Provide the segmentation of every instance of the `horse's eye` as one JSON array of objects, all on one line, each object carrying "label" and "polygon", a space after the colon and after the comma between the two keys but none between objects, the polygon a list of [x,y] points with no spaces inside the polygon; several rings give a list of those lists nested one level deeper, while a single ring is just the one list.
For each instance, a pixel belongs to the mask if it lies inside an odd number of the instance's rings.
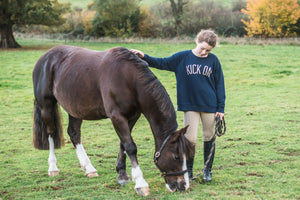
[{"label": "horse's eye", "polygon": [[180,160],[180,157],[179,156],[174,154],[174,156],[173,154],[174,160]]}]

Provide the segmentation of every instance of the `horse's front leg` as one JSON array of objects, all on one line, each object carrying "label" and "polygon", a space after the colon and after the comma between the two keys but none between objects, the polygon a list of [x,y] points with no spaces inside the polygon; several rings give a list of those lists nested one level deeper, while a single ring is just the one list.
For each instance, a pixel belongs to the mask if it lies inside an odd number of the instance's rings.
[{"label": "horse's front leg", "polygon": [[120,142],[120,148],[118,157],[116,165],[116,170],[119,175],[118,176],[117,180],[119,184],[123,186],[128,183],[130,182],[130,178],[126,171],[126,152],[122,144]]},{"label": "horse's front leg", "polygon": [[[148,184],[145,180],[143,176],[143,174],[138,164],[136,155],[137,153],[137,149],[135,143],[132,143],[124,146],[128,155],[131,161],[132,169],[132,178],[135,183],[135,189],[137,194],[144,196],[146,196],[150,194],[150,190]],[[135,150],[131,149],[132,147],[136,149]]]},{"label": "horse's front leg", "polygon": [[122,146],[129,157],[131,162],[132,170],[132,178],[135,183],[135,189],[138,195],[146,196],[150,194],[149,186],[147,182],[145,180],[143,176],[143,174],[138,164],[137,155],[137,149],[136,145],[133,141],[128,123],[127,119],[124,117],[119,113],[113,113],[115,114],[111,116],[111,120],[116,131],[119,137],[121,142],[121,146]]},{"label": "horse's front leg", "polygon": [[[118,157],[116,165],[116,171],[117,171],[119,175],[118,174],[118,179],[117,179],[119,184],[124,186],[126,184],[130,182],[130,178],[126,171],[126,152],[124,147],[121,142],[120,144],[120,148]],[[140,117],[140,113],[137,113],[135,117],[128,121],[128,125],[131,133],[132,129],[139,118]]]},{"label": "horse's front leg", "polygon": [[69,116],[69,120],[68,133],[73,144],[76,150],[76,153],[80,163],[81,167],[81,168],[85,173],[86,176],[91,178],[92,177],[96,177],[98,176],[97,171],[93,166],[91,163],[90,159],[89,159],[83,146],[81,142],[81,132],[80,127],[81,129],[82,120],[78,119],[75,118],[70,115]]}]

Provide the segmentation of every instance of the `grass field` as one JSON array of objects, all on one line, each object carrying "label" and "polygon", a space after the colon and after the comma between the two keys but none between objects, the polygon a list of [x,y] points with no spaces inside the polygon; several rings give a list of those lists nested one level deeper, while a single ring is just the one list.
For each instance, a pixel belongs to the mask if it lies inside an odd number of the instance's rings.
[{"label": "grass field", "polygon": [[[25,48],[14,50],[0,50],[0,170],[0,199],[132,199],[136,198],[145,199],[163,199],[167,200],[184,199],[300,199],[300,175],[299,171],[300,159],[300,91],[300,46],[274,45],[234,45],[222,44],[212,51],[219,57],[222,64],[226,83],[226,112],[227,134],[217,139],[217,147],[215,160],[213,168],[213,181],[207,184],[197,181],[191,183],[191,188],[186,192],[169,193],[166,189],[164,181],[152,160],[154,151],[154,142],[150,128],[144,117],[140,118],[133,131],[133,136],[138,147],[138,156],[141,168],[150,187],[151,195],[145,198],[141,198],[135,194],[133,181],[124,187],[118,185],[116,181],[115,163],[117,158],[118,148],[118,139],[109,120],[95,121],[84,121],[82,129],[82,141],[91,160],[100,176],[92,179],[86,178],[81,170],[73,147],[65,131],[66,145],[62,149],[56,150],[56,154],[60,175],[56,177],[47,177],[48,163],[48,151],[39,151],[34,149],[31,143],[33,95],[31,75],[33,67],[38,58],[52,46],[64,43],[60,42],[35,41],[21,40],[20,44]],[[194,43],[96,43],[69,43],[95,50],[102,50],[117,46],[139,49],[153,56],[166,56],[181,50],[194,48]],[[176,104],[176,92],[174,75],[168,72],[151,69],[166,88],[175,106]],[[203,150],[201,134],[199,133],[196,153],[195,170],[197,172],[203,167]],[[177,113],[179,127],[183,127],[182,112]],[[67,126],[67,114],[62,110],[64,118],[64,131]],[[128,173],[132,169],[128,162]]]}]

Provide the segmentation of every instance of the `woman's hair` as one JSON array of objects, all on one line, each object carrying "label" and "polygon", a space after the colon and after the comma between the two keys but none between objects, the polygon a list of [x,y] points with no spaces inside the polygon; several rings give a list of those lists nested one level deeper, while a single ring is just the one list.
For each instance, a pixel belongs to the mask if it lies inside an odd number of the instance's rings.
[{"label": "woman's hair", "polygon": [[215,47],[218,39],[217,35],[211,30],[201,30],[197,35],[196,39],[195,40],[195,41],[197,44],[203,42],[205,42],[209,44],[210,46]]}]

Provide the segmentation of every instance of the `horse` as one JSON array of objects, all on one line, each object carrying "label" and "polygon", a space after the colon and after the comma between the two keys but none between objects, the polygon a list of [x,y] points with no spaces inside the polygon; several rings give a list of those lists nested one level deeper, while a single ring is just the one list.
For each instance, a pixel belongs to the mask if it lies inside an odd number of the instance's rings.
[{"label": "horse", "polygon": [[40,57],[34,67],[32,75],[34,92],[33,125],[33,144],[36,149],[49,150],[48,164],[49,162],[48,176],[55,176],[59,174],[54,150],[64,145],[64,140],[59,110],[60,106],[68,113],[69,121],[67,131],[71,141],[75,148],[81,167],[87,177],[94,177],[98,176],[97,170],[93,167],[81,142],[81,125],[84,120],[98,120],[109,118],[119,138],[119,152],[116,164],[116,170],[118,174],[117,182],[123,186],[131,180],[126,171],[126,154],[131,162],[131,175],[135,185],[136,193],[143,196],[150,194],[149,186],[144,178],[137,159],[137,147],[131,135],[132,129],[142,113],[149,123],[155,140],[155,149],[154,162],[164,177],[167,189],[171,191],[186,191],[189,187],[189,180],[187,170],[186,161],[192,154],[192,145],[184,135],[188,127],[177,130],[178,126],[176,119],[176,113],[169,96],[162,84],[150,70],[147,63],[124,47],[117,47],[102,51],[94,51],[79,47],[65,45],[61,45],[52,48]]}]

